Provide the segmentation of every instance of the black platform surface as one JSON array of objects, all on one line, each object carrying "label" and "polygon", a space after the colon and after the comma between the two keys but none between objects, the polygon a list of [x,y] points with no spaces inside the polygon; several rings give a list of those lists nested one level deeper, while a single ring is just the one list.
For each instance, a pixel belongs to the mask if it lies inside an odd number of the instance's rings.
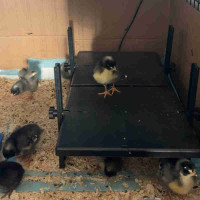
[{"label": "black platform surface", "polygon": [[[94,52],[79,52],[77,59],[76,73],[74,75],[72,81],[72,86],[92,86],[99,85],[93,78],[93,70],[97,61],[107,55],[111,55],[115,58],[117,62],[117,66],[122,76],[120,81],[115,84],[119,86],[122,85],[139,85],[166,86],[167,82],[166,78],[163,72],[163,68],[159,62],[159,57],[156,53],[152,52],[121,52],[119,56],[118,53],[113,53],[106,52],[102,53]],[[127,77],[126,79],[124,78],[125,74]]]},{"label": "black platform surface", "polygon": [[[123,53],[124,57],[121,62],[131,55],[137,59],[140,64],[137,70],[136,66],[130,69],[129,76],[133,78],[129,84],[121,84],[117,87],[121,93],[116,93],[112,96],[107,96],[105,100],[102,95],[96,93],[103,92],[104,88],[91,83],[85,84],[91,75],[91,70],[86,70],[88,66],[92,66],[95,61],[103,55],[107,55],[107,53],[98,53],[80,52],[78,58],[78,64],[81,68],[76,69],[73,80],[76,84],[71,86],[66,108],[64,114],[56,149],[56,155],[61,156],[81,155],[84,156],[141,156],[164,157],[200,157],[200,143],[199,138],[187,121],[186,114],[182,106],[171,87],[165,79],[163,70],[155,53]],[[141,77],[142,81],[138,78],[138,85],[131,84],[137,79],[132,76],[137,71],[145,77]],[[127,60],[126,65],[127,66],[137,61]],[[148,67],[145,59],[153,61]],[[146,74],[147,67],[152,68]],[[154,77],[158,78],[154,82]],[[152,66],[156,66],[154,70]]]},{"label": "black platform surface", "polygon": [[173,91],[170,87],[117,87],[120,93],[115,92],[112,96],[108,96],[104,99],[103,95],[96,94],[104,91],[104,87],[72,87],[69,94],[69,98],[66,109],[71,111],[100,112],[106,112],[105,115],[109,112],[113,112],[114,111],[119,112],[123,112],[128,111],[133,113],[137,112],[141,112],[145,115],[146,111],[152,112],[163,113],[171,113],[184,111],[181,105]]}]

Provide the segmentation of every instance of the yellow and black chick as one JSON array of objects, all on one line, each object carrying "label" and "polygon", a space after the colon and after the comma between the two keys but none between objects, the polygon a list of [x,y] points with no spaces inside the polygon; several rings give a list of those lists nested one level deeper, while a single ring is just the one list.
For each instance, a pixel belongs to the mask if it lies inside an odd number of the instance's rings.
[{"label": "yellow and black chick", "polygon": [[7,159],[8,159],[15,156],[24,156],[29,155],[33,153],[35,149],[35,145],[36,145],[40,138],[40,136],[43,131],[37,124],[33,123],[31,124],[29,124],[22,127],[19,127],[7,138],[3,147],[3,156]]},{"label": "yellow and black chick", "polygon": [[122,164],[123,166],[122,159],[119,157],[106,157],[104,160],[104,171],[105,175],[109,177],[116,176],[118,172],[120,172],[122,169]]},{"label": "yellow and black chick", "polygon": [[20,183],[23,177],[25,171],[21,165],[19,163],[7,161],[4,161],[0,162],[0,187],[4,189],[5,189],[5,194],[0,198],[3,198],[7,196],[7,194],[9,198],[13,191]]},{"label": "yellow and black chick", "polygon": [[72,75],[72,74],[69,63],[65,62],[66,63],[61,64],[61,75],[63,79],[67,79],[67,80],[71,79]]},{"label": "yellow and black chick", "polygon": [[[119,80],[120,76],[119,72],[116,67],[116,62],[112,56],[106,56],[102,58],[96,65],[93,72],[93,77],[96,81],[98,83],[104,85],[105,89],[105,92],[99,93],[97,94],[101,95],[105,95],[104,96],[105,99],[107,95],[111,95],[110,96],[116,91],[116,92],[120,92],[120,91],[116,89],[114,84]],[[109,84],[112,84],[112,86],[110,90],[107,89],[107,85]],[[111,90],[111,94],[110,92]]]},{"label": "yellow and black chick", "polygon": [[24,92],[29,91],[31,92],[31,99],[34,91],[35,92],[37,90],[39,81],[37,74],[38,73],[34,71],[30,71],[26,68],[22,68],[18,73],[19,79],[12,87],[11,89],[11,93],[14,95],[18,95]]},{"label": "yellow and black chick", "polygon": [[159,166],[161,179],[174,193],[185,195],[183,194],[188,194],[195,185],[197,181],[197,177],[194,163],[189,159],[181,159],[173,158],[170,158],[166,159],[160,159],[160,163]]}]

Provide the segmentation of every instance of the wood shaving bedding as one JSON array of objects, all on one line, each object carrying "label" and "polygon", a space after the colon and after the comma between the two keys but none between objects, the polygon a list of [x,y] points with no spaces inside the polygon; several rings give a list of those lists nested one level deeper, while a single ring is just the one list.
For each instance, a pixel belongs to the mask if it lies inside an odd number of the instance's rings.
[{"label": "wood shaving bedding", "polygon": [[[22,126],[31,122],[35,122],[44,129],[41,139],[37,145],[36,154],[33,155],[33,159],[28,170],[40,171],[63,172],[61,173],[76,172],[86,170],[92,173],[99,164],[99,160],[95,157],[70,157],[66,159],[66,168],[61,170],[58,166],[58,158],[55,154],[55,147],[57,140],[58,133],[57,130],[57,119],[51,121],[48,117],[48,111],[50,106],[56,106],[54,83],[54,80],[42,80],[39,85],[38,89],[34,94],[34,100],[27,100],[29,93],[27,92],[15,97],[10,93],[10,89],[16,80],[13,80],[4,78],[0,78],[0,108],[1,112],[0,119],[0,132],[2,132],[6,135],[7,131],[12,132],[18,125]],[[185,196],[176,195],[161,185],[156,176],[151,174],[149,169],[153,172],[157,171],[158,164],[158,160],[154,158],[126,158],[124,161],[124,167],[128,170],[132,171],[136,176],[135,181],[140,185],[141,189],[136,191],[116,192],[111,191],[109,192],[84,192],[66,192],[62,191],[52,192],[47,192],[41,191],[41,193],[26,192],[20,193],[13,192],[10,199],[15,200],[27,199],[32,200],[72,200],[84,199],[93,200],[97,199],[104,200],[138,200],[146,197],[151,198],[160,198],[163,200],[195,200],[200,199],[200,186],[190,194]],[[58,177],[49,175],[45,177],[31,177],[25,176],[24,180],[42,181],[49,183],[58,183],[63,184],[68,182],[69,180],[81,183],[83,177]],[[66,80],[62,81],[63,91],[63,100],[64,106],[69,90],[69,81]],[[106,181],[107,177],[91,177],[91,179],[101,182]],[[120,176],[116,176],[115,179],[120,179]]]}]

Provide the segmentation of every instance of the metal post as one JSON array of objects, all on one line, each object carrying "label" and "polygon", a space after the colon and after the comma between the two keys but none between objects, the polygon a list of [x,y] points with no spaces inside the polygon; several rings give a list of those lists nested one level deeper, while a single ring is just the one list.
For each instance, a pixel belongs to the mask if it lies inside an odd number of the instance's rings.
[{"label": "metal post", "polygon": [[58,130],[60,130],[60,128],[62,121],[63,106],[62,91],[61,74],[60,67],[60,63],[56,63],[54,69],[55,85],[56,101],[57,106],[57,110],[58,126]]},{"label": "metal post", "polygon": [[72,27],[68,27],[68,42],[69,52],[70,64],[70,68],[73,75],[75,64],[74,55],[74,51],[73,38]]},{"label": "metal post", "polygon": [[167,44],[166,49],[165,56],[164,67],[165,65],[165,70],[167,74],[170,73],[170,69],[171,57],[172,45],[173,41],[173,37],[174,29],[172,25],[169,25],[168,32]]},{"label": "metal post", "polygon": [[193,122],[194,116],[195,107],[196,97],[198,81],[199,73],[199,68],[196,63],[192,63],[191,67],[190,78],[189,86],[188,97],[187,107],[188,111],[188,120],[191,124]]}]

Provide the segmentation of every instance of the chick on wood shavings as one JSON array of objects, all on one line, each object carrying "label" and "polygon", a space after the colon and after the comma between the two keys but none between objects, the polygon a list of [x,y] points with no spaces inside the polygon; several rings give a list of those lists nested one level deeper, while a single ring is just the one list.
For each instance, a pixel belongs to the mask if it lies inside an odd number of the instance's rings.
[{"label": "chick on wood shavings", "polygon": [[5,194],[0,198],[3,198],[7,196],[10,197],[11,193],[12,195],[13,190],[17,188],[20,184],[23,178],[25,172],[21,164],[14,162],[7,161],[4,161],[0,162],[0,187],[4,189],[5,189]]},{"label": "chick on wood shavings", "polygon": [[109,177],[116,176],[118,172],[122,170],[123,162],[122,163],[122,158],[118,157],[106,157],[104,160],[104,171],[105,175]]},{"label": "chick on wood shavings", "polygon": [[196,184],[197,182],[197,178],[195,166],[190,159],[182,159],[171,158],[167,159],[160,159],[160,166],[159,164],[160,172],[160,177],[164,184],[165,184],[174,192],[178,194],[188,194],[193,188]]},{"label": "chick on wood shavings", "polygon": [[29,155],[33,152],[38,141],[39,141],[40,135],[43,131],[37,124],[28,124],[22,127],[17,127],[6,140],[5,143],[3,147],[3,154],[6,159],[10,158],[14,156],[23,155]]},{"label": "chick on wood shavings", "polygon": [[[30,91],[31,93],[32,94],[37,90],[39,81],[37,74],[38,73],[34,71],[30,71],[30,70],[26,68],[22,68],[18,73],[19,79],[11,88],[11,93],[14,95],[18,95],[27,91]],[[31,96],[31,97],[32,98],[34,96]]]}]

